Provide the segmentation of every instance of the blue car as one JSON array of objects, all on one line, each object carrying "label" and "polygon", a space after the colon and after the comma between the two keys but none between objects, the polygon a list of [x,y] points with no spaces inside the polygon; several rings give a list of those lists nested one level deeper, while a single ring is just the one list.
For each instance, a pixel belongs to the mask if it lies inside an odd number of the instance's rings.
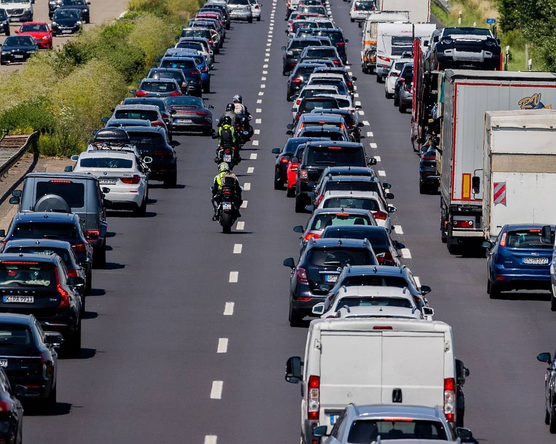
[{"label": "blue car", "polygon": [[487,259],[487,272],[488,276],[487,291],[491,299],[499,298],[502,291],[518,289],[550,289],[550,268],[552,261],[553,248],[552,244],[541,242],[543,224],[507,224],[501,230],[495,242],[491,247]]},{"label": "blue car", "polygon": [[204,55],[200,54],[194,49],[178,48],[172,48],[167,50],[164,56],[179,57],[186,57],[194,59],[198,69],[201,74],[201,79],[202,89],[204,93],[210,93],[210,81],[211,77],[210,68],[208,64]]}]

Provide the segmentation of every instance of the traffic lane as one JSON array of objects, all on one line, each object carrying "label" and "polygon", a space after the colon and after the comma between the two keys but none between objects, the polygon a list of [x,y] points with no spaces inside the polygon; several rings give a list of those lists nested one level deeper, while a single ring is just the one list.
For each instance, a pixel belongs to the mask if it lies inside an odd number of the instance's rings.
[{"label": "traffic lane", "polygon": [[[409,139],[410,114],[402,115],[391,105],[392,101],[384,98],[383,84],[376,84],[375,77],[362,74],[359,67],[354,67],[362,100],[388,180],[392,183],[396,198],[394,202],[399,210],[397,214],[413,258],[410,263],[412,270],[421,277],[421,282],[433,286],[433,292],[429,298],[436,311],[436,319],[444,320],[453,326],[457,354],[472,371],[465,389],[467,400],[466,423],[472,428],[478,437],[495,441],[513,442],[517,439],[536,439],[539,443],[548,440],[548,432],[541,422],[543,399],[543,379],[544,367],[535,361],[536,350],[549,349],[553,320],[546,301],[546,293],[524,293],[498,301],[491,301],[486,294],[486,265],[484,257],[458,257],[450,255],[440,241],[439,224],[439,196],[420,195],[418,191],[418,157],[414,155]],[[352,41],[358,41],[358,29],[347,23],[347,18],[333,8],[337,21]],[[357,60],[359,48],[349,45],[350,61]]]},{"label": "traffic lane", "polygon": [[[84,345],[87,355],[95,355],[87,360],[65,360],[61,362],[59,377],[59,412],[70,414],[51,417],[30,417],[26,424],[26,438],[33,442],[81,442],[142,442],[149,440],[177,443],[186,430],[192,442],[202,442],[215,423],[211,413],[214,406],[209,394],[212,381],[208,371],[221,365],[216,356],[217,342],[228,320],[222,318],[224,306],[229,296],[226,292],[230,259],[222,251],[231,251],[235,238],[221,234],[219,226],[211,220],[210,188],[216,169],[213,159],[216,142],[207,137],[179,137],[179,187],[175,189],[151,188],[148,217],[138,218],[110,215],[109,228],[115,235],[109,239],[108,270],[95,272],[94,283],[98,296],[89,298],[88,308],[92,313],[84,325]],[[238,84],[230,85],[229,76],[216,74],[214,89],[221,92],[221,106],[237,91]],[[230,37],[229,48],[248,41],[258,27],[238,25]],[[233,56],[219,58],[221,73],[232,72]]]}]

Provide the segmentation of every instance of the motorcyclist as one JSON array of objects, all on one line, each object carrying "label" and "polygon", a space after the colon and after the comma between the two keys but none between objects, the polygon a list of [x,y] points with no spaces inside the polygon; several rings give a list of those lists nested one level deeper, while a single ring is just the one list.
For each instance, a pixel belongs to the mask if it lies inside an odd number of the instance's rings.
[{"label": "motorcyclist", "polygon": [[230,187],[233,193],[233,200],[237,213],[237,217],[241,217],[239,209],[243,202],[242,197],[242,190],[236,175],[231,170],[226,162],[221,162],[218,167],[218,174],[215,176],[212,188],[212,203],[214,210],[214,214],[212,220],[214,221],[218,220],[218,214],[217,209],[222,200],[222,192],[223,186]]},{"label": "motorcyclist", "polygon": [[232,124],[231,120],[229,116],[224,116],[220,123],[218,130],[218,135],[219,145],[217,149],[216,156],[217,162],[219,158],[219,153],[220,149],[224,148],[229,148],[233,149],[234,161],[237,165],[241,160],[239,153],[237,136],[236,129]]},{"label": "motorcyclist", "polygon": [[232,98],[235,108],[235,112],[238,117],[238,126],[241,126],[241,130],[248,132],[247,139],[248,141],[253,134],[253,130],[249,122],[251,118],[251,114],[249,112],[247,108],[243,103],[242,96],[240,95],[236,95]]},{"label": "motorcyclist", "polygon": [[223,122],[224,117],[228,116],[231,120],[231,124],[235,127],[237,127],[238,121],[238,116],[235,111],[235,104],[231,102],[227,104],[225,111],[222,115],[219,120],[219,126],[222,125],[222,120]]}]

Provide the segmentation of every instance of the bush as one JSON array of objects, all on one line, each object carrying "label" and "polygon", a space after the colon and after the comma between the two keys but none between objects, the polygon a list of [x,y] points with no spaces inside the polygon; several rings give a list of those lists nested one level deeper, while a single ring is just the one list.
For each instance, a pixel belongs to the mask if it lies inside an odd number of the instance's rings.
[{"label": "bush", "polygon": [[144,54],[144,64],[147,69],[155,63],[155,58],[164,53],[166,49],[174,43],[175,31],[172,25],[160,18],[150,14],[146,14],[137,18],[133,31],[130,33],[129,38]]},{"label": "bush", "polygon": [[9,109],[0,115],[0,129],[12,133],[30,133],[36,131],[41,131],[41,133],[50,133],[54,131],[56,126],[56,120],[50,108],[48,100],[43,97],[21,103]]}]

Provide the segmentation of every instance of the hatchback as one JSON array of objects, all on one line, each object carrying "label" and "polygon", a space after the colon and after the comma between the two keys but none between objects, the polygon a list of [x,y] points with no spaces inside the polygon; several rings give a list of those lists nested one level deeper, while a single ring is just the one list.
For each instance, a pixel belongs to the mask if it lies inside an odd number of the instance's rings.
[{"label": "hatchback", "polygon": [[171,78],[156,79],[150,78],[142,79],[137,90],[131,90],[130,92],[136,96],[134,97],[161,97],[178,96],[182,95],[181,87],[175,79]]},{"label": "hatchback", "polygon": [[330,59],[335,66],[343,66],[343,63],[335,47],[333,46],[311,46],[304,49],[300,56],[299,61],[302,62],[313,59]]},{"label": "hatchback", "polygon": [[320,41],[314,38],[294,38],[289,41],[288,45],[281,48],[284,51],[282,72],[284,76],[293,69],[297,63],[300,55],[305,47],[310,46],[321,46]]},{"label": "hatchback", "polygon": [[19,29],[14,31],[17,35],[27,35],[33,37],[38,47],[44,49],[52,49],[52,45],[53,41],[52,36],[52,32],[47,23],[41,22],[26,22],[21,25]]}]

